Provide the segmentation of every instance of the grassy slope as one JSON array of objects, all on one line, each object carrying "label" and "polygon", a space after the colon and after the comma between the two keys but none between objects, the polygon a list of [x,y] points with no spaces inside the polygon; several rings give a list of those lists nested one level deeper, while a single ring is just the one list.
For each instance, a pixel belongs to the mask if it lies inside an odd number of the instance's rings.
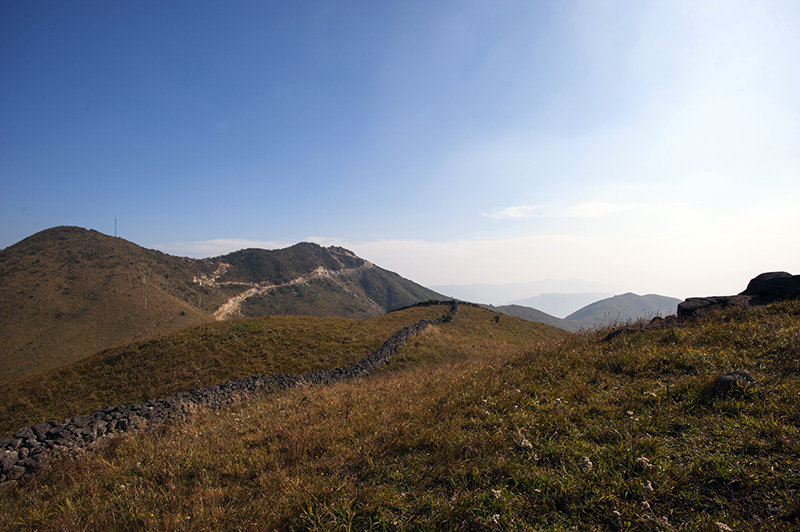
[{"label": "grassy slope", "polygon": [[[356,273],[330,279],[320,279],[268,292],[265,296],[253,296],[246,301],[242,309],[243,316],[262,315],[266,313],[300,313],[308,315],[344,315],[350,317],[371,317],[421,301],[432,299],[443,300],[448,298],[391,272],[378,267],[370,267]],[[256,282],[267,280],[275,284],[284,283],[310,272],[321,266],[332,271],[365,266],[367,262],[344,249],[335,247],[325,248],[305,242],[287,248],[276,250],[251,249],[243,250],[209,260],[228,263],[232,266],[220,279],[221,281]]]},{"label": "grassy slope", "polygon": [[[69,363],[106,348],[176,331],[213,320],[211,314],[229,298],[247,289],[244,285],[200,286],[192,281],[197,274],[215,272],[221,260],[232,266],[222,277],[223,281],[284,283],[315,270],[320,264],[332,270],[364,265],[365,261],[340,248],[325,248],[305,242],[282,250],[244,250],[213,259],[193,260],[143,248],[131,242],[76,227],[57,227],[40,232],[0,252],[0,382]],[[243,310],[248,317],[270,314],[305,314],[368,318],[423,300],[442,297],[396,274],[377,268],[370,268],[358,273],[331,280],[324,279],[281,289],[246,300]]]},{"label": "grassy slope", "polygon": [[395,273],[375,267],[353,274],[340,277],[315,279],[306,283],[278,288],[269,292],[264,296],[254,296],[244,301],[241,308],[243,316],[273,315],[285,313],[318,316],[343,315],[359,318],[370,318],[392,309],[401,308],[419,301],[442,300],[444,296],[404,279]]},{"label": "grassy slope", "polygon": [[443,306],[412,308],[368,320],[341,318],[313,318],[294,316],[278,316],[211,323],[143,342],[110,349],[66,366],[24,377],[0,385],[0,435],[8,436],[21,427],[51,420],[60,420],[79,413],[87,413],[109,405],[133,403],[219,383],[226,380],[268,373],[300,373],[316,369],[336,367],[352,363],[364,357],[398,329],[424,318],[433,319],[443,314]]},{"label": "grassy slope", "polygon": [[521,318],[542,323],[570,331],[575,332],[581,328],[581,324],[578,322],[555,317],[534,308],[513,304],[509,305],[496,306],[487,305],[486,308],[512,316],[520,317]]},{"label": "grassy slope", "polygon": [[[224,411],[200,416],[193,422],[125,441],[80,463],[65,465],[6,492],[0,503],[1,524],[44,528],[255,529],[285,528],[492,529],[718,529],[717,521],[738,530],[763,527],[793,529],[800,525],[800,359],[800,302],[748,311],[732,310],[684,329],[640,331],[603,344],[601,334],[564,338],[528,322],[465,307],[455,320],[413,340],[390,367],[369,379],[322,388],[294,390]],[[710,398],[702,391],[713,376],[733,369],[746,369],[757,379],[753,387],[725,398]]]},{"label": "grassy slope", "polygon": [[[60,227],[44,231],[0,251],[0,344],[0,382],[22,375],[67,363],[104,348],[178,330],[211,320],[211,315],[203,309],[213,309],[226,298],[221,294],[209,292],[192,284],[192,278],[198,271],[198,262],[145,249],[125,240],[74,227]],[[202,298],[203,310],[194,306]]]},{"label": "grassy slope", "polygon": [[374,302],[364,297],[355,297],[349,286],[343,284],[340,279],[321,278],[310,281],[301,285],[281,287],[273,290],[264,296],[256,296],[249,298],[242,303],[241,311],[244,316],[269,315],[284,313],[314,316],[330,316],[340,312],[349,316],[362,319],[372,317],[381,311]]}]

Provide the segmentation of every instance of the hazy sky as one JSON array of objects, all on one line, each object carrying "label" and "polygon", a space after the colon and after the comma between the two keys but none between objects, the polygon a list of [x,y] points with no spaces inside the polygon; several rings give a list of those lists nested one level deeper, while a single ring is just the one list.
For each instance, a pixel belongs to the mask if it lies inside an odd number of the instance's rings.
[{"label": "hazy sky", "polygon": [[344,245],[376,263],[424,284],[502,283],[577,278],[616,291],[656,292],[679,297],[738,292],[755,273],[778,269],[800,274],[800,5],[794,1],[561,1],[227,2],[19,1],[5,1],[0,8],[0,248],[53,225],[79,225],[112,234],[118,217],[120,237],[173,253],[209,256],[248,246],[276,246],[304,240]]}]

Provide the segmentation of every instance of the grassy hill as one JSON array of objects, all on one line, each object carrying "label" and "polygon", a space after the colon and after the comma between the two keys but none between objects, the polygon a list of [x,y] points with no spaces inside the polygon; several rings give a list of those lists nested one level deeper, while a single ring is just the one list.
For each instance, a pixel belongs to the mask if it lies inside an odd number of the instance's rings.
[{"label": "grassy hill", "polygon": [[254,316],[278,314],[297,314],[317,316],[334,316],[338,315],[359,318],[370,318],[391,310],[429,299],[444,300],[444,296],[411,282],[395,273],[370,264],[370,267],[351,273],[345,273],[336,277],[324,277],[310,280],[300,285],[285,286],[274,289],[263,295],[256,295],[243,302],[240,311],[241,316]]},{"label": "grassy hill", "polygon": [[498,306],[484,305],[487,309],[505,314],[548,325],[569,331],[578,331],[581,327],[581,323],[574,321],[558,318],[537,309],[516,304]]},{"label": "grassy hill", "polygon": [[[0,251],[0,362],[0,383],[9,379],[69,363],[106,348],[183,329],[219,318],[290,314],[368,318],[417,302],[442,296],[395,274],[373,265],[342,248],[303,243],[280,250],[247,249],[219,257],[199,260],[172,256],[90,230],[74,227],[56,227],[39,233]],[[241,299],[220,315],[220,309],[235,297]]]},{"label": "grassy hill", "polygon": [[18,428],[52,420],[60,420],[78,413],[86,413],[111,405],[135,403],[233,379],[269,373],[298,373],[350,364],[364,357],[397,330],[423,318],[434,319],[440,316],[444,307],[436,306],[414,307],[368,320],[328,317],[274,316],[210,323],[146,341],[109,349],[67,365],[0,384],[0,436],[9,436]]},{"label": "grassy hill", "polygon": [[343,248],[336,247],[326,248],[311,243],[303,242],[288,248],[273,250],[267,250],[254,248],[237,251],[208,261],[212,263],[225,262],[231,267],[220,277],[220,281],[259,282],[265,280],[275,283],[285,283],[320,266],[333,271],[361,266],[367,263]]},{"label": "grassy hill", "polygon": [[540,310],[522,305],[501,305],[497,307],[490,305],[484,305],[487,309],[498,312],[526,320],[533,321],[568,331],[575,332],[581,328],[580,322],[557,318]]},{"label": "grassy hill", "polygon": [[580,322],[583,327],[593,328],[642,319],[648,320],[658,316],[666,316],[676,313],[677,307],[681,300],[674,298],[653,294],[641,296],[631,293],[626,293],[599,300],[584,307],[567,316],[566,320]]},{"label": "grassy hill", "polygon": [[[679,327],[633,331],[603,342],[606,331],[572,336],[538,324],[463,306],[452,322],[430,329],[407,344],[385,369],[369,378],[321,388],[304,388],[264,397],[226,410],[200,415],[190,422],[124,440],[79,462],[62,464],[6,491],[0,499],[0,527],[118,529],[444,529],[461,530],[624,529],[655,530],[796,529],[800,524],[800,301],[749,309],[731,309]],[[733,370],[747,370],[755,382],[723,394],[714,393],[713,378]]]},{"label": "grassy hill", "polygon": [[[74,227],[58,227],[41,232],[0,251],[0,343],[0,382],[35,371],[64,364],[103,348],[181,329],[212,320],[209,311],[226,299],[221,293],[213,293],[191,282],[199,271],[194,261],[143,248],[125,240]],[[206,298],[199,307],[198,300]]]}]

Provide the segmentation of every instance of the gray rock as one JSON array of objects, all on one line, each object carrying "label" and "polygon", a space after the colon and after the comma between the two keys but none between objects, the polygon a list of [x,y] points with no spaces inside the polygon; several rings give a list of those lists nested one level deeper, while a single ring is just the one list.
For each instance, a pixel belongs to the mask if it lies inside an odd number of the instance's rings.
[{"label": "gray rock", "polygon": [[41,440],[45,439],[46,432],[51,428],[49,424],[45,423],[41,423],[32,426],[31,428],[36,435],[37,439]]},{"label": "gray rock", "polygon": [[26,473],[26,469],[23,467],[18,465],[14,465],[5,472],[6,476],[8,480],[15,480],[20,478]]},{"label": "gray rock", "polygon": [[30,427],[24,427],[15,432],[13,436],[16,438],[24,439],[33,438],[35,437],[35,433],[33,431]]},{"label": "gray rock", "polygon": [[70,424],[81,427],[85,427],[86,426],[93,421],[93,416],[89,415],[81,415],[73,417]]},{"label": "gray rock", "polygon": [[717,377],[708,385],[708,392],[711,397],[720,397],[725,396],[736,390],[742,390],[755,381],[748,372],[743,370],[738,370]]},{"label": "gray rock", "polygon": [[69,433],[66,428],[63,427],[59,428],[51,428],[44,436],[49,440],[60,440],[64,438]]},{"label": "gray rock", "polygon": [[27,469],[32,470],[36,469],[45,463],[44,455],[37,455],[30,457],[26,458],[21,461],[21,465]]},{"label": "gray rock", "polygon": [[759,275],[751,280],[746,289],[740,295],[748,295],[779,299],[779,300],[800,298],[800,275],[792,275],[786,272],[768,272]]},{"label": "gray rock", "polygon": [[0,470],[7,471],[13,466],[19,462],[19,458],[18,451],[9,451],[8,450],[0,452]]},{"label": "gray rock", "polygon": [[704,316],[710,312],[726,308],[731,306],[750,307],[752,300],[752,296],[742,295],[735,296],[724,296],[702,297],[689,298],[678,304],[677,311],[677,315],[681,318]]}]

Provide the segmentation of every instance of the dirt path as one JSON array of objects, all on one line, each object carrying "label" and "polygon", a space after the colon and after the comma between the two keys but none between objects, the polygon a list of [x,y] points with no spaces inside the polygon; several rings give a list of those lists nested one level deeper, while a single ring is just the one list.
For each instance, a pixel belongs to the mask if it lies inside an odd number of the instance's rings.
[{"label": "dirt path", "polygon": [[[264,294],[272,290],[279,288],[304,284],[312,280],[324,278],[333,279],[356,273],[373,267],[375,266],[368,262],[355,268],[345,268],[338,270],[329,270],[321,266],[311,272],[284,283],[274,284],[264,282],[260,283],[228,283],[249,286],[247,290],[231,298],[217,309],[212,315],[217,320],[221,321],[235,316],[240,314],[241,304],[247,299],[254,296]],[[210,282],[216,283],[216,279]]]},{"label": "dirt path", "polygon": [[218,284],[217,280],[228,271],[231,266],[230,264],[220,262],[216,270],[210,274],[202,274],[194,277],[193,282],[202,286],[214,286]]}]

